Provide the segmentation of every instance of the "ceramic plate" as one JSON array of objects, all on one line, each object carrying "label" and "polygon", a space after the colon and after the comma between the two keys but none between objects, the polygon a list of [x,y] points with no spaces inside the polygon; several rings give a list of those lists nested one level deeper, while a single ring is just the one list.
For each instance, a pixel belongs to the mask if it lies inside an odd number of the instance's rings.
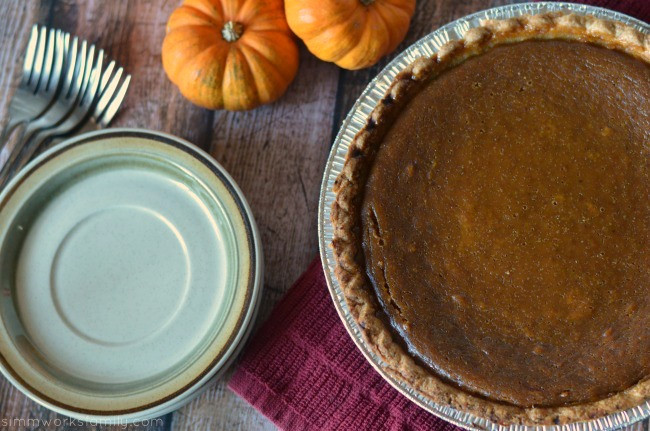
[{"label": "ceramic plate", "polygon": [[114,129],[87,134],[58,145],[29,164],[0,194],[0,363],[5,376],[33,399],[69,416],[95,420],[133,420],[157,416],[177,407],[213,377],[231,360],[249,330],[259,298],[262,263],[260,243],[252,215],[239,189],[221,166],[196,147],[172,136],[147,131]]}]

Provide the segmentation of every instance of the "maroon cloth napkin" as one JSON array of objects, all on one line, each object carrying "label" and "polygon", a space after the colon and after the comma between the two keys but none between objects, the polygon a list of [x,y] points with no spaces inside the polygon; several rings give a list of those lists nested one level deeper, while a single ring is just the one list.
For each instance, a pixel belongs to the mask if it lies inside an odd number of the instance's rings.
[{"label": "maroon cloth napkin", "polygon": [[320,259],[316,258],[276,307],[267,321],[255,335],[247,349],[239,366],[229,384],[230,388],[245,399],[283,430],[352,430],[387,430],[396,431],[417,430],[456,431],[456,427],[422,410],[386,383],[357,349],[338,316],[327,288]]},{"label": "maroon cloth napkin", "polygon": [[[229,387],[275,423],[279,427],[286,430],[353,430],[357,431],[376,430],[406,431],[413,430],[454,431],[458,428],[422,410],[386,383],[359,352],[340,321],[328,292],[320,261],[317,257],[289,291],[251,341],[230,383]],[[650,21],[650,0],[575,0],[581,2],[617,10],[645,21]]]}]

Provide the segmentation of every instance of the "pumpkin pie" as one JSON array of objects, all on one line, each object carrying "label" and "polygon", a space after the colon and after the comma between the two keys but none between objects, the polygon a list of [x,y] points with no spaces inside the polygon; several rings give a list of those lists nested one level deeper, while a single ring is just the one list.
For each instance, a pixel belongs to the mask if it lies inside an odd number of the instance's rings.
[{"label": "pumpkin pie", "polygon": [[336,198],[332,211],[337,276],[349,307],[368,344],[385,362],[387,372],[436,402],[503,424],[561,424],[591,419],[639,405],[650,397],[650,38],[628,26],[584,15],[553,13],[486,22],[467,32],[462,40],[447,43],[434,57],[418,59],[397,77],[351,145],[343,170],[334,186]]}]

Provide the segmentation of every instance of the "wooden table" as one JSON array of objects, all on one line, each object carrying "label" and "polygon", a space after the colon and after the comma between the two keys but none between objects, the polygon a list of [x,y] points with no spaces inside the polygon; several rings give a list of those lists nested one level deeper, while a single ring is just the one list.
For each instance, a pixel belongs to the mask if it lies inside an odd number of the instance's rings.
[{"label": "wooden table", "polygon": [[[67,31],[95,43],[126,68],[133,78],[126,100],[112,126],[140,127],[172,133],[188,140],[205,149],[231,173],[247,197],[261,232],[266,266],[262,303],[258,324],[266,318],[273,307],[317,253],[317,206],[321,176],[332,141],[345,115],[368,82],[392,56],[387,57],[374,67],[358,72],[345,71],[316,59],[301,45],[300,72],[287,92],[278,103],[249,112],[237,113],[203,110],[187,102],[167,79],[162,68],[160,50],[167,18],[181,0],[42,0],[3,0],[0,21],[0,118],[5,118],[9,102],[19,79],[22,57],[32,23],[38,23]],[[128,426],[128,430],[274,430],[274,425],[226,388],[228,375],[211,389],[182,409],[146,424]],[[0,430],[111,430],[126,429],[121,426],[95,426],[65,419],[27,399],[4,379],[0,379]],[[515,1],[501,0],[419,0],[409,33],[397,52],[443,24],[474,11]],[[632,427],[636,430],[648,431],[648,422]]]}]

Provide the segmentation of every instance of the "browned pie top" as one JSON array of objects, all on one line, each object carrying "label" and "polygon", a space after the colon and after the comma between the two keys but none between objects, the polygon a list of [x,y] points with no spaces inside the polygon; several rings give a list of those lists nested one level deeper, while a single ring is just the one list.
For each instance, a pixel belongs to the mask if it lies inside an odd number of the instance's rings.
[{"label": "browned pie top", "polygon": [[622,53],[581,42],[531,40],[497,47],[442,73],[426,85],[400,114],[382,142],[367,180],[361,215],[367,271],[384,308],[410,351],[426,366],[455,385],[488,398],[520,406],[558,406],[592,401],[627,388],[650,375],[650,247],[650,65]]}]

